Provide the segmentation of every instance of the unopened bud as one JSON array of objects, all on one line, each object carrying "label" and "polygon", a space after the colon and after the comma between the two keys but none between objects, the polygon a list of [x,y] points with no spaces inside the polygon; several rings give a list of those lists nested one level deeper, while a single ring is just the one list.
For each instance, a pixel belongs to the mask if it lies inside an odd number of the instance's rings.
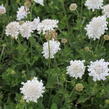
[{"label": "unopened bud", "polygon": [[104,40],[109,40],[109,35],[105,35],[103,36]]},{"label": "unopened bud", "polygon": [[65,38],[64,38],[60,40],[62,41],[61,42],[64,44],[65,44],[69,41]]},{"label": "unopened bud", "polygon": [[6,47],[6,44],[2,44],[3,47]]},{"label": "unopened bud", "polygon": [[76,83],[75,90],[79,92],[83,91],[84,87],[83,84],[79,83],[77,85]]},{"label": "unopened bud", "polygon": [[109,104],[109,99],[106,99],[105,102],[105,104]]},{"label": "unopened bud", "polygon": [[31,7],[31,0],[25,0],[24,6],[28,8]]},{"label": "unopened bud", "polygon": [[91,51],[89,47],[85,47],[84,50],[87,51]]},{"label": "unopened bud", "polygon": [[24,22],[25,21],[19,21],[19,23],[21,26]]},{"label": "unopened bud", "polygon": [[15,70],[11,68],[10,68],[6,70],[8,71],[7,72],[12,75],[16,74]]}]

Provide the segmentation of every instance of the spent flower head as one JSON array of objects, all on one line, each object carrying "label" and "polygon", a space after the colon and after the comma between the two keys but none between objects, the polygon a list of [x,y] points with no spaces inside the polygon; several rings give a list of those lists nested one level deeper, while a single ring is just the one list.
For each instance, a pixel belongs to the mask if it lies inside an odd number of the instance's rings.
[{"label": "spent flower head", "polygon": [[77,8],[77,4],[75,3],[71,3],[69,7],[70,12],[71,11],[75,11]]}]

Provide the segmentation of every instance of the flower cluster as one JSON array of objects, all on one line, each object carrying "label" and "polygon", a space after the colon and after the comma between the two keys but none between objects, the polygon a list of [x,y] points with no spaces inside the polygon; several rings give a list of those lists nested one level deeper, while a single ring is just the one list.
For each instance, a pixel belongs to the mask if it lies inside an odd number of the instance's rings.
[{"label": "flower cluster", "polygon": [[54,30],[55,27],[58,27],[57,22],[57,20],[51,20],[53,19],[45,20],[41,22],[40,21],[39,17],[38,17],[36,18],[32,21],[28,21],[24,22],[21,24],[20,23],[15,21],[16,22],[13,22],[9,23],[6,27],[6,34],[7,36],[11,36],[16,39],[17,39],[19,34],[23,35],[21,36],[28,39],[31,35],[31,33],[32,33],[36,30],[37,30],[39,34],[42,30],[44,34],[46,31]]},{"label": "flower cluster", "polygon": [[[31,37],[34,32],[34,31],[38,33],[38,35],[40,34],[45,36],[45,38],[47,41],[43,43],[43,49],[42,54],[45,59],[53,59],[57,53],[61,50],[60,43],[57,39],[57,35],[56,30],[58,27],[58,25],[59,21],[54,19],[45,19],[41,21],[39,17],[36,18],[31,21],[19,21],[25,19],[29,13],[29,9],[27,7],[23,6],[22,5],[19,9],[18,7],[17,16],[17,21],[10,22],[6,27],[5,33],[7,36],[11,36],[12,38],[17,39],[19,36],[20,35],[24,38],[29,39],[29,37]],[[69,66],[67,66],[66,71],[66,75],[67,73],[70,77],[82,79],[83,75],[84,75],[87,67],[88,75],[92,77],[94,82],[95,81],[106,80],[106,77],[109,76],[109,62],[105,62],[104,58],[93,62],[91,60],[90,65],[86,66],[84,65],[85,61],[83,60],[71,60]],[[107,19],[109,16],[109,5],[107,5],[103,6],[103,0],[86,0],[85,5],[86,6],[94,11],[96,9],[102,9],[103,16],[93,17],[91,20],[85,27],[86,33],[89,39],[94,39],[92,40],[100,39],[102,35],[104,35],[106,30],[108,30],[108,24]],[[23,85],[20,89],[21,93],[25,96],[23,97],[27,102],[34,101],[32,102],[37,102],[38,99],[43,96],[44,91],[45,93],[45,88],[42,82],[43,81],[38,81],[37,77],[35,77],[31,80],[26,80],[28,81],[24,83],[23,81],[22,85]],[[80,83],[75,86],[76,91],[80,92],[84,90],[84,86]],[[74,3],[70,5],[70,11],[73,11],[77,9],[77,4]],[[5,7],[1,6],[0,7],[0,14],[6,13],[6,11]],[[35,2],[43,6],[44,6],[44,1],[42,0],[34,0],[34,2]],[[65,44],[69,41],[65,38],[60,41],[65,45]],[[86,51],[90,51],[90,50],[87,46],[85,49]],[[108,35],[103,38],[108,39]],[[66,27],[65,30],[67,31]]]},{"label": "flower cluster", "polygon": [[[109,62],[105,62],[104,59],[100,59],[102,60],[97,60],[94,62],[91,61],[89,66],[88,64],[89,77],[90,76],[92,76],[94,81],[105,80],[108,75],[109,77],[109,70],[108,65],[109,67]],[[81,79],[85,71],[86,66],[85,68],[84,63],[84,61],[76,60],[74,61],[70,61],[70,66],[67,67],[67,75],[68,73],[71,77],[75,77],[76,79],[79,78]]]},{"label": "flower cluster", "polygon": [[15,22],[10,22],[6,27],[6,28],[5,32],[7,36],[11,36],[13,38],[17,39],[19,34],[23,35],[21,36],[28,39],[31,35],[32,32],[33,34],[33,31],[37,28],[34,26],[38,26],[35,24],[38,23],[39,19],[40,18],[36,19],[33,21],[32,22],[28,21],[24,22],[21,24],[19,22],[13,21]]},{"label": "flower cluster", "polygon": [[[44,92],[45,88],[43,85],[42,81],[38,81],[38,80],[35,76],[32,80],[28,80],[25,84],[24,82],[22,83],[23,87],[20,88],[22,94],[24,95],[24,99],[28,102],[30,101],[37,102],[37,100],[41,97]],[[102,60],[97,60],[94,62],[91,61],[89,66],[88,64],[89,77],[90,76],[92,76],[94,81],[96,81],[105,80],[108,75],[109,77],[109,70],[108,65],[109,67],[109,62],[105,62],[104,59],[100,59]],[[70,66],[67,67],[67,75],[68,73],[71,77],[75,77],[76,79],[79,78],[81,79],[85,72],[86,66],[84,64],[85,61],[83,60],[84,61],[78,60],[73,60],[75,61],[70,61]],[[81,91],[82,91],[84,87],[80,84],[79,83],[76,87],[76,90]]]},{"label": "flower cluster", "polygon": [[103,15],[101,16],[96,17],[92,18],[92,20],[88,23],[90,24],[86,25],[85,29],[87,32],[87,36],[88,34],[89,39],[94,39],[92,40],[100,39],[100,37],[104,34],[106,30],[108,30],[107,26],[108,22],[106,21],[109,16],[109,4],[103,6],[103,0],[88,0],[85,2],[85,6],[89,7],[88,8],[88,9],[92,9],[94,11],[96,9],[102,9],[102,11]]},{"label": "flower cluster", "polygon": [[24,96],[24,98],[28,103],[30,101],[37,102],[37,98],[38,99],[44,95],[41,94],[43,94],[45,90],[45,86],[44,88],[42,81],[38,81],[38,80],[35,76],[32,80],[28,80],[26,83],[22,82],[23,87],[20,88],[21,92]]}]

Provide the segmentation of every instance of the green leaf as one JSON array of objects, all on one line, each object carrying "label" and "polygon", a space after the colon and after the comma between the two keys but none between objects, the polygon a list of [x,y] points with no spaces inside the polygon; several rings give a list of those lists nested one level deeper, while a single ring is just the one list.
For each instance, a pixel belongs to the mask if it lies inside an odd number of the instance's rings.
[{"label": "green leaf", "polygon": [[58,109],[57,104],[54,103],[52,104],[50,109]]}]

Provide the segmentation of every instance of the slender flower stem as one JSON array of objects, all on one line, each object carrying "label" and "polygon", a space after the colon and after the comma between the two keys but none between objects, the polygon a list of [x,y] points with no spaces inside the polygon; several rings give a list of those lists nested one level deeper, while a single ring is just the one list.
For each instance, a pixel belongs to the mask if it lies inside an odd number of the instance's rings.
[{"label": "slender flower stem", "polygon": [[1,60],[5,49],[5,46],[3,46],[0,57],[0,61]]},{"label": "slender flower stem", "polygon": [[66,10],[64,5],[64,1],[61,2],[64,14],[65,18],[66,16],[66,22],[68,31],[69,33],[70,28],[69,27],[68,18]]},{"label": "slender flower stem", "polygon": [[49,64],[49,70],[50,68],[51,61],[50,58],[50,41],[48,39],[48,44],[49,56],[49,62],[48,60]]},{"label": "slender flower stem", "polygon": [[99,46],[100,41],[99,39],[96,45],[95,52]]},{"label": "slender flower stem", "polygon": [[103,47],[105,42],[105,40],[102,40],[101,43],[101,47]]}]

